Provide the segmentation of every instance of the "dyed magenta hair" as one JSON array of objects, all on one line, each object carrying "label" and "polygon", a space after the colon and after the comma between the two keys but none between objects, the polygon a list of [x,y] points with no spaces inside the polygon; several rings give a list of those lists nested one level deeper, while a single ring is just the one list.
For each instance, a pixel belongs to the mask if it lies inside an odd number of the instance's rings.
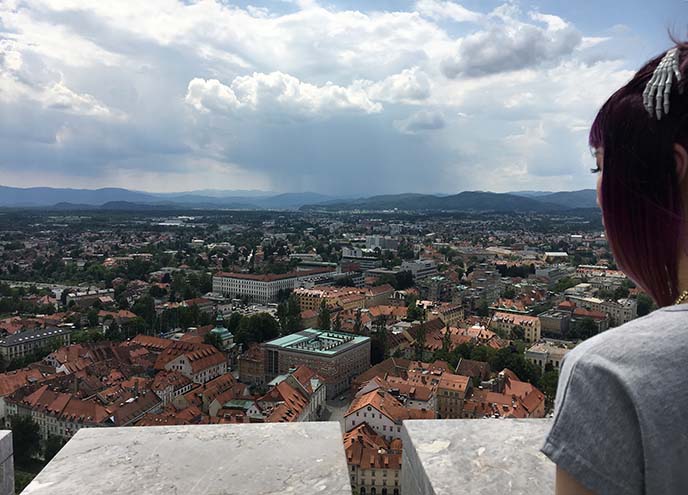
[{"label": "dyed magenta hair", "polygon": [[614,93],[600,109],[590,130],[589,141],[591,146],[603,148],[601,203],[605,228],[609,244],[619,267],[652,297],[659,306],[671,305],[679,295],[678,280],[678,262],[685,243],[684,201],[677,178],[673,148],[674,143],[679,143],[688,149],[688,97],[687,71],[688,63],[688,44],[678,44],[680,54],[683,95],[679,95],[676,81],[672,87],[670,112],[659,121],[649,115],[643,105],[642,94],[663,54],[649,62],[638,71],[629,83]]}]

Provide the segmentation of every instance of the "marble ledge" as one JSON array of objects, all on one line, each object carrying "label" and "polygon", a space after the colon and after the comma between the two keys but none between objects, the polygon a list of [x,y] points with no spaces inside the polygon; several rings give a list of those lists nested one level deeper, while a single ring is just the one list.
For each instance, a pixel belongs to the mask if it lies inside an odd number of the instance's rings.
[{"label": "marble ledge", "polygon": [[350,495],[351,491],[339,424],[334,422],[172,426],[81,429],[22,493],[28,495],[73,495],[79,493],[93,495],[174,494],[183,495],[297,494],[301,495],[318,494]]},{"label": "marble ledge", "polygon": [[553,495],[554,489],[555,465],[539,451],[552,421],[547,419],[467,419],[463,420],[421,420],[404,422],[402,437],[404,448],[402,459],[401,486],[403,495],[450,495],[459,494],[504,495],[510,494]]}]

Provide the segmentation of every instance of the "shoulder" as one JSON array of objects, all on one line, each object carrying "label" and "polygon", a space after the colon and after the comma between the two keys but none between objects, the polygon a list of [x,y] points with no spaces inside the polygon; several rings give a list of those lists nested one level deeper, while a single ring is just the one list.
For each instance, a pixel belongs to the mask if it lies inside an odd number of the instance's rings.
[{"label": "shoulder", "polygon": [[625,368],[637,365],[647,365],[644,358],[648,352],[658,352],[663,349],[667,351],[688,345],[688,332],[686,328],[688,320],[688,305],[661,308],[645,316],[633,320],[625,324],[606,331],[581,343],[565,356],[563,373],[574,367],[588,367],[595,363],[599,365],[610,364]]}]

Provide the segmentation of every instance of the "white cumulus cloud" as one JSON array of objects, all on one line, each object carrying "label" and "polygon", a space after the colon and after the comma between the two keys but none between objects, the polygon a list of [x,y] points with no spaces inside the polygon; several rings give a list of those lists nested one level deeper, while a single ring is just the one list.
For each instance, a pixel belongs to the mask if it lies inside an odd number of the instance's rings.
[{"label": "white cumulus cloud", "polygon": [[289,115],[305,117],[325,116],[338,111],[353,111],[367,113],[376,113],[382,111],[382,105],[371,100],[366,91],[359,87],[345,87],[330,83],[319,86],[301,81],[296,77],[280,72],[273,72],[268,74],[260,73],[237,77],[227,86],[215,79],[206,80],[199,78],[192,79],[188,85],[185,101],[197,110],[203,112],[243,111],[271,113],[284,112]]}]

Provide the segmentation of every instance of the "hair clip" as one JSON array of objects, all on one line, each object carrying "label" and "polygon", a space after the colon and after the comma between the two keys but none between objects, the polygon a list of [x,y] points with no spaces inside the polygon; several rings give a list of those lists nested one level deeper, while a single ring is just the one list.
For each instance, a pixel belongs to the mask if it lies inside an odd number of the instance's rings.
[{"label": "hair clip", "polygon": [[[662,114],[667,115],[670,108],[670,96],[673,80],[673,76],[676,76],[677,82],[681,82],[681,73],[679,69],[679,57],[678,50],[676,47],[667,51],[665,55],[657,66],[643,93],[643,103],[645,108],[651,116],[656,115],[657,120],[661,120]],[[682,88],[679,84],[679,93],[682,94]]]}]

